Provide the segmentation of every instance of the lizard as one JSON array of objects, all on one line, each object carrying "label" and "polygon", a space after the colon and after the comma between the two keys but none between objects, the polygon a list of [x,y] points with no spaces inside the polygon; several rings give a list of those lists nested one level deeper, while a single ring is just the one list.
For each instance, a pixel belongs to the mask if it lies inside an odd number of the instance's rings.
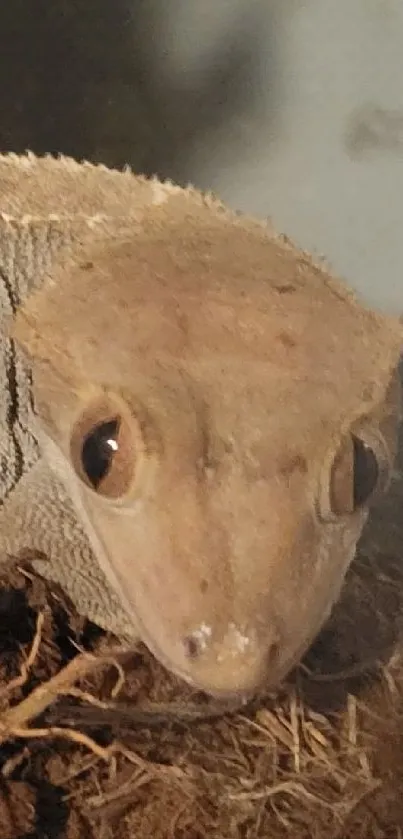
[{"label": "lizard", "polygon": [[196,688],[216,697],[248,697],[262,685],[275,687],[304,653],[321,628],[339,594],[371,505],[388,488],[395,455],[400,406],[398,367],[403,333],[399,321],[367,307],[340,279],[264,221],[251,219],[227,208],[218,198],[195,189],[67,158],[27,155],[0,155],[0,504],[0,558],[9,563],[28,556],[39,573],[62,586],[80,613],[118,636],[123,646],[141,639],[166,668]]}]

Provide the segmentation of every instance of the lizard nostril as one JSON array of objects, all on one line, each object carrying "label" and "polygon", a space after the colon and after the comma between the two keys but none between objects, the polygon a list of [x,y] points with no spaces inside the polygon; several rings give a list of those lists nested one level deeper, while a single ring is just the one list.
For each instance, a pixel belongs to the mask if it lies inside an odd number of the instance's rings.
[{"label": "lizard nostril", "polygon": [[199,658],[206,650],[211,640],[212,630],[206,623],[202,623],[192,632],[183,638],[183,645],[185,656],[186,658],[194,660]]},{"label": "lizard nostril", "polygon": [[278,641],[274,641],[269,647],[267,653],[267,664],[269,672],[271,668],[276,667],[280,656],[280,644]]},{"label": "lizard nostril", "polygon": [[202,649],[202,645],[199,639],[191,635],[184,638],[183,643],[186,658],[194,659],[198,658],[200,654]]}]

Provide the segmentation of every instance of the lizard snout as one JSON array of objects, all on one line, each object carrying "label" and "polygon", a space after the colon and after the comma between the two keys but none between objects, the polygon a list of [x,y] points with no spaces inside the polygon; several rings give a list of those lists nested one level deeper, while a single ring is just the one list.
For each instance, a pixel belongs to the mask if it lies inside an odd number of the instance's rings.
[{"label": "lizard snout", "polygon": [[182,639],[183,666],[177,674],[196,687],[212,695],[245,696],[252,693],[258,689],[272,669],[276,669],[276,664],[279,657],[280,643],[279,633],[273,628],[272,632],[266,630],[264,641],[257,634],[254,629],[244,629],[233,623],[229,623],[225,634],[218,638],[214,636],[213,630],[206,624],[202,624]]}]

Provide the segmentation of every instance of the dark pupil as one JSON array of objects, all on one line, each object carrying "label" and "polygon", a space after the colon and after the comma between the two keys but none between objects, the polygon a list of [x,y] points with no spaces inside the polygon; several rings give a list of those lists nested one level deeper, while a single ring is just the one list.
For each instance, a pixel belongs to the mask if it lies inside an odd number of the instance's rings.
[{"label": "dark pupil", "polygon": [[85,437],[82,449],[82,466],[87,477],[94,489],[97,489],[101,482],[107,475],[110,469],[111,464],[116,451],[112,444],[117,442],[120,423],[118,419],[114,419],[107,422],[101,423],[93,428],[91,432]]},{"label": "dark pupil", "polygon": [[353,436],[354,466],[354,485],[353,489],[354,497],[354,509],[356,509],[364,504],[373,492],[377,484],[379,475],[379,470],[377,460],[373,450],[357,437]]}]

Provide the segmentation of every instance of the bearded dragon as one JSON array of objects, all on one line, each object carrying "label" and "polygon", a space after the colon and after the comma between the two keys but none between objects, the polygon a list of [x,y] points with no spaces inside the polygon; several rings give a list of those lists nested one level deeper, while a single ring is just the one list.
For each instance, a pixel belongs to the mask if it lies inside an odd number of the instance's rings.
[{"label": "bearded dragon", "polygon": [[395,451],[400,396],[396,371],[402,344],[402,326],[395,320],[367,309],[344,285],[268,225],[233,213],[211,195],[65,158],[27,156],[0,156],[0,380],[3,384],[0,405],[0,557],[6,562],[30,556],[39,573],[62,586],[81,614],[118,635],[126,645],[140,638],[166,667],[191,684],[217,696],[246,696],[261,684],[276,685],[315,638],[339,593],[369,509],[388,484]]}]

